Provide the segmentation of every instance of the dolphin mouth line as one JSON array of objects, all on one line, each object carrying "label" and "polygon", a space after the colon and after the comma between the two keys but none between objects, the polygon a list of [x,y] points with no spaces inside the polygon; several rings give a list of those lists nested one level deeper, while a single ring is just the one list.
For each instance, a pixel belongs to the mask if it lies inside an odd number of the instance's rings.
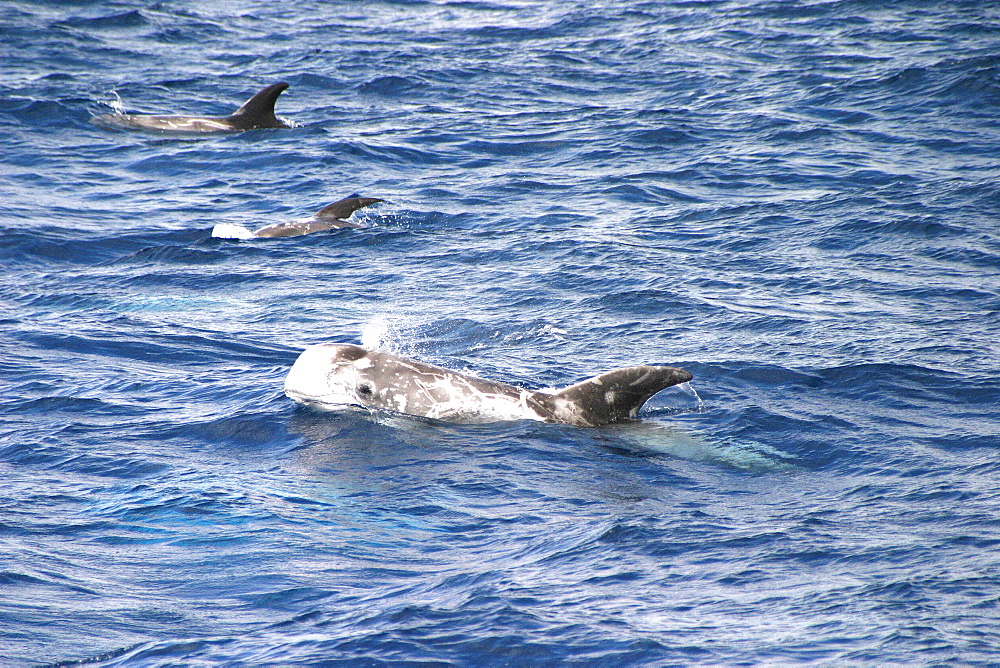
[{"label": "dolphin mouth line", "polygon": [[340,401],[331,402],[324,400],[327,398],[320,395],[320,397],[304,394],[291,389],[285,388],[285,395],[297,403],[310,408],[332,410],[351,407],[364,407],[359,404]]}]

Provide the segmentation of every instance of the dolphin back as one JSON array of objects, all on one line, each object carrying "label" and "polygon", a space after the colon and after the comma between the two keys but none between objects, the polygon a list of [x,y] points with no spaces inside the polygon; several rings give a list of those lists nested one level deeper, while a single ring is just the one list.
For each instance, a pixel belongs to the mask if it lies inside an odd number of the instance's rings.
[{"label": "dolphin back", "polygon": [[692,374],[685,370],[673,367],[648,365],[620,368],[569,386],[555,393],[549,403],[553,421],[583,426],[597,426],[621,422],[635,417],[639,410],[650,398],[663,389],[692,380]]}]

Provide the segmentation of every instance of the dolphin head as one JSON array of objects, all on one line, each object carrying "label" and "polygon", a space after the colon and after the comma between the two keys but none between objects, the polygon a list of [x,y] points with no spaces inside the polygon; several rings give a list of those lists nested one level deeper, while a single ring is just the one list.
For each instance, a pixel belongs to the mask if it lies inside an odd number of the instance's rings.
[{"label": "dolphin head", "polygon": [[525,408],[521,391],[513,386],[481,379],[377,350],[368,350],[359,346],[346,344],[318,344],[303,351],[290,370],[285,380],[285,394],[300,404],[319,410],[332,411],[351,406],[355,406],[459,422],[483,422],[526,417],[538,419],[537,415]]},{"label": "dolphin head", "polygon": [[364,372],[372,363],[368,351],[358,346],[347,344],[319,344],[307,348],[294,363],[286,378],[284,389],[287,396],[298,403],[321,410],[333,410],[347,406],[370,406],[373,389]]}]

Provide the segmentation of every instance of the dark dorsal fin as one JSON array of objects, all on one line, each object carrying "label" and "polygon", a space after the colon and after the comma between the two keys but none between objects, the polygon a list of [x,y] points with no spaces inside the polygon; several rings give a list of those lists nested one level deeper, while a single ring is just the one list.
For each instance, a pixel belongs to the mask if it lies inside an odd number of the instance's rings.
[{"label": "dark dorsal fin", "polygon": [[315,214],[315,218],[326,220],[343,220],[349,218],[352,213],[359,209],[377,203],[385,201],[377,198],[352,196],[327,205]]},{"label": "dark dorsal fin", "polygon": [[636,366],[614,370],[567,387],[552,395],[551,408],[554,421],[584,426],[597,426],[624,421],[634,417],[647,400],[663,389],[692,379],[692,374],[685,370],[667,366]]},{"label": "dark dorsal fin", "polygon": [[290,127],[275,117],[274,108],[277,98],[289,87],[289,83],[281,82],[270,85],[258,92],[227,119],[241,129],[266,128],[285,128]]}]

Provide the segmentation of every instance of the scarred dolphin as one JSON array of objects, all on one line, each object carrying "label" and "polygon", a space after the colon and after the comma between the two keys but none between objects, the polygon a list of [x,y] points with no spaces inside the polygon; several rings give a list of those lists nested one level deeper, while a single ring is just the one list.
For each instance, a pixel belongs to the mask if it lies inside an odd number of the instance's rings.
[{"label": "scarred dolphin", "polygon": [[385,201],[381,199],[354,195],[330,204],[321,209],[310,219],[278,223],[266,226],[255,231],[250,230],[241,226],[228,223],[222,223],[214,226],[211,236],[219,238],[238,239],[268,238],[298,236],[314,232],[347,227],[358,228],[362,225],[347,220],[355,210]]},{"label": "scarred dolphin", "polygon": [[257,93],[231,115],[222,117],[171,115],[155,115],[112,113],[98,115],[93,120],[98,123],[122,128],[161,132],[184,133],[229,133],[261,128],[286,128],[291,127],[276,117],[274,111],[275,102],[281,93],[289,87],[289,83],[281,82],[270,85]]},{"label": "scarred dolphin", "polygon": [[373,408],[461,423],[473,423],[526,419],[591,427],[621,422],[634,418],[641,407],[654,395],[665,388],[692,380],[692,374],[685,370],[668,366],[636,366],[617,369],[555,391],[533,391],[460,373],[429,364],[349,344],[318,344],[302,352],[287,375],[284,388],[286,395],[298,403],[320,410],[335,410],[350,406]]}]

